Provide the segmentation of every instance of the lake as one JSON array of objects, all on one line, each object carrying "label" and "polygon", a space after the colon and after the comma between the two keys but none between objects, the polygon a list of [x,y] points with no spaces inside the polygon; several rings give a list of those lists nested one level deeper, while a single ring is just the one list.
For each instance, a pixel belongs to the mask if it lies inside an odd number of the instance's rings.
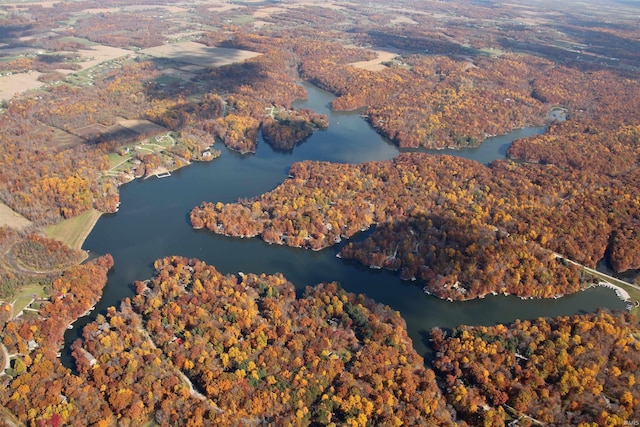
[{"label": "lake", "polygon": [[[261,139],[255,155],[241,155],[218,145],[222,152],[222,157],[208,163],[198,163],[174,172],[170,178],[137,180],[121,187],[121,207],[119,213],[103,215],[85,242],[84,248],[96,254],[111,253],[116,263],[94,314],[78,320],[65,336],[66,349],[79,334],[81,327],[110,306],[117,306],[122,299],[133,295],[132,282],[152,277],[154,260],[169,255],[177,255],[204,260],[225,274],[282,272],[299,289],[322,282],[337,281],[349,292],[362,293],[399,311],[407,322],[408,331],[418,352],[429,359],[428,332],[434,326],[450,328],[460,324],[485,325],[510,322],[520,319],[555,316],[594,311],[599,307],[621,309],[625,306],[610,289],[594,288],[556,300],[522,300],[516,297],[491,296],[484,299],[465,302],[448,302],[426,295],[418,283],[402,281],[392,272],[370,269],[359,264],[335,258],[341,246],[332,247],[318,252],[267,244],[258,239],[230,238],[191,228],[188,217],[191,209],[203,201],[235,202],[238,198],[253,197],[272,189],[284,180],[292,163],[304,160],[359,163],[368,161],[391,159],[400,153],[399,149],[382,138],[355,112],[335,112],[327,109],[333,95],[305,83],[310,99],[296,103],[297,108],[309,108],[329,116],[330,129],[318,132],[290,152],[277,152]],[[438,151],[434,153],[460,155],[487,164],[496,158],[503,158],[510,143],[514,139],[542,132],[543,128],[529,128],[488,140],[477,149]],[[72,366],[69,354],[64,352],[63,364]]]}]

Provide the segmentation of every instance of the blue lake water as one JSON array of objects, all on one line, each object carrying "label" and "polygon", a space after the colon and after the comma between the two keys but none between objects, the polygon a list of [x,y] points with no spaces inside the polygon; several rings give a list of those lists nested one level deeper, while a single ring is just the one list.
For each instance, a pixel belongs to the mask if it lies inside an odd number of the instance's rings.
[{"label": "blue lake water", "polygon": [[[215,235],[205,230],[192,230],[188,220],[190,209],[204,201],[234,202],[239,198],[255,196],[272,189],[285,179],[292,162],[307,160],[358,163],[375,160],[386,160],[397,156],[400,150],[380,137],[356,112],[334,112],[327,108],[334,96],[313,86],[305,84],[310,99],[296,103],[297,107],[309,108],[328,115],[330,126],[327,130],[318,132],[290,152],[277,152],[260,139],[256,154],[241,155],[219,146],[223,156],[209,163],[198,163],[174,172],[170,178],[137,180],[121,187],[121,210],[116,214],[103,215],[85,242],[84,248],[96,254],[111,253],[116,263],[95,313],[104,312],[108,306],[117,306],[122,299],[133,295],[132,281],[148,279],[153,273],[153,261],[170,254],[202,259],[225,274],[250,273],[282,273],[299,289],[322,282],[337,281],[348,291],[364,294],[401,312],[418,353],[429,357],[428,334],[432,326],[454,327],[460,324],[485,325],[509,322],[520,319],[562,315],[594,311],[599,307],[624,308],[613,292],[604,288],[595,288],[556,300],[521,300],[515,297],[494,296],[467,302],[446,302],[424,294],[419,283],[402,281],[392,272],[369,269],[358,264],[336,258],[339,247],[328,248],[319,252],[267,244],[258,239],[236,239]],[[487,164],[498,158],[503,158],[510,143],[514,139],[542,132],[543,128],[529,128],[486,141],[477,149],[437,151],[433,153],[460,155]],[[92,315],[79,320],[65,337],[67,345],[77,337],[82,326],[92,319]],[[63,363],[70,365],[69,354],[63,354]]]}]

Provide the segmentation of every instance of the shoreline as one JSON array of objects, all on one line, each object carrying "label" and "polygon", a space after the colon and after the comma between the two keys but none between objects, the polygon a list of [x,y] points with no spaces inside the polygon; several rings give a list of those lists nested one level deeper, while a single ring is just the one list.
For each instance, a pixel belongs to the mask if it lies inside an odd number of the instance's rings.
[{"label": "shoreline", "polygon": [[100,218],[104,213],[94,208],[92,208],[75,217],[63,220],[55,224],[45,227],[44,232],[47,237],[61,241],[68,245],[71,249],[81,250],[85,241],[97,223]]},{"label": "shoreline", "polygon": [[[81,249],[89,235],[92,231],[95,226],[104,213],[98,210],[96,215],[92,216],[91,220],[86,229],[84,229],[82,233],[79,234],[78,239],[78,248],[76,249]],[[87,254],[88,259],[88,251],[83,251]]]},{"label": "shoreline", "polygon": [[630,302],[631,298],[630,294],[622,287],[605,281],[601,281],[596,284],[590,285],[587,289],[593,287],[605,287],[611,289],[615,292],[617,297],[624,302]]},{"label": "shoreline", "polygon": [[[96,225],[99,220],[105,213],[94,208],[92,208],[79,215],[59,222],[44,228],[44,232],[47,237],[63,241],[66,244],[73,249],[81,250],[84,243]],[[165,168],[148,176],[140,177],[133,177],[129,180],[118,184],[118,193],[120,187],[137,179],[141,179],[145,180],[152,177],[160,178],[164,178],[165,176],[156,176],[159,174],[170,174],[166,176],[170,176],[172,172],[191,165],[195,162],[207,162],[215,159],[220,156],[214,156],[210,159],[191,161],[179,167],[169,169]],[[85,250],[85,255],[82,262],[89,258],[88,251]],[[120,205],[119,201],[118,207],[114,213],[118,211]]]}]

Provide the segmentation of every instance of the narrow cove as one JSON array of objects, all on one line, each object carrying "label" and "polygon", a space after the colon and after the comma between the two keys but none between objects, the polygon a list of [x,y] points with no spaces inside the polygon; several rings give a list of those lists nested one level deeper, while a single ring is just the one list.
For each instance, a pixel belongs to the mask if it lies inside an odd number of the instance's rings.
[{"label": "narrow cove", "polygon": [[[400,152],[395,146],[385,141],[355,112],[332,112],[327,107],[333,96],[311,85],[305,84],[310,99],[295,104],[300,108],[309,108],[328,115],[330,128],[317,133],[290,152],[277,152],[261,140],[255,155],[240,155],[220,146],[222,157],[210,163],[196,164],[174,172],[171,178],[133,181],[121,188],[121,209],[117,214],[103,215],[85,242],[84,248],[96,254],[112,253],[115,263],[102,298],[93,314],[80,319],[65,336],[66,349],[80,335],[81,329],[97,313],[104,312],[110,306],[117,306],[122,299],[133,295],[132,281],[148,279],[153,273],[153,262],[158,258],[175,255],[198,258],[214,266],[224,274],[250,273],[282,273],[301,292],[307,285],[335,281],[348,291],[363,294],[400,312],[405,320],[416,351],[429,358],[428,334],[432,327],[454,327],[460,324],[485,325],[510,322],[520,319],[565,315],[593,311],[600,307],[623,309],[624,305],[611,290],[599,287],[555,300],[522,300],[516,297],[492,296],[480,300],[450,303],[426,295],[418,283],[401,281],[395,273],[372,269],[336,258],[339,247],[332,247],[318,252],[267,244],[258,239],[237,239],[220,236],[204,230],[192,230],[188,220],[189,210],[204,201],[234,202],[239,198],[252,197],[272,189],[285,179],[292,162],[311,160],[352,163],[392,159]],[[506,149],[512,140],[542,132],[543,128],[528,128],[486,141],[479,149],[460,150],[443,150],[434,153],[460,155],[486,164],[505,155]],[[66,351],[63,355],[63,363],[68,366],[73,365]]]}]

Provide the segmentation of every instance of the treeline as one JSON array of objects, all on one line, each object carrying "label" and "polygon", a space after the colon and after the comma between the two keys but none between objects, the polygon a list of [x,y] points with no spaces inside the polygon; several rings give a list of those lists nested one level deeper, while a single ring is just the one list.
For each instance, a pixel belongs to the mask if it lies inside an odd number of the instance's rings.
[{"label": "treeline", "polygon": [[0,62],[0,72],[23,73],[35,71],[46,73],[61,69],[76,70],[80,69],[79,61],[79,56],[74,55],[52,54],[41,54],[30,57],[22,57],[4,62]]},{"label": "treeline", "polygon": [[615,246],[624,248],[609,255],[620,265],[632,264],[633,255],[628,255],[637,238],[633,225],[638,212],[638,187],[633,183],[638,171],[615,177],[555,167],[499,161],[489,167],[461,158],[407,152],[391,161],[352,165],[306,162],[293,164],[289,179],[272,191],[243,203],[205,203],[191,211],[191,224],[197,228],[205,227],[217,233],[234,236],[260,236],[267,242],[318,249],[329,246],[377,223],[376,231],[363,242],[348,243],[340,252],[343,257],[356,259],[370,266],[400,270],[402,277],[423,279],[429,292],[444,298],[469,299],[491,292],[506,292],[528,297],[550,297],[576,291],[581,287],[578,269],[555,257],[555,252],[592,267],[604,256],[612,235],[616,236]]},{"label": "treeline", "polygon": [[84,255],[83,251],[72,249],[62,242],[54,239],[49,239],[38,234],[29,234],[23,239],[13,245],[8,255],[14,259],[22,266],[26,269],[36,272],[42,271],[47,272],[51,271],[64,270],[82,261]]},{"label": "treeline", "polygon": [[636,379],[640,362],[640,343],[638,339],[638,320],[625,313],[611,314],[603,310],[597,313],[550,319],[518,321],[511,325],[459,327],[448,333],[435,328],[431,334],[436,352],[434,367],[445,382],[447,402],[455,408],[457,416],[471,425],[505,426],[514,417],[525,425],[626,425],[640,416],[640,386]]}]

